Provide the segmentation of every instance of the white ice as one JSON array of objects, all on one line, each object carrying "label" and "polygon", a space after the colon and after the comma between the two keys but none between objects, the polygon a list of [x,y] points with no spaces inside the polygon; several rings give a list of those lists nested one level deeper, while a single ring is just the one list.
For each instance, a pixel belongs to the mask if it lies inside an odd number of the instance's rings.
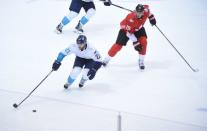
[{"label": "white ice", "polygon": [[[0,51],[1,61],[0,67],[1,71],[0,80],[1,84],[0,89],[0,131],[95,131],[113,131],[117,130],[117,117],[120,112],[122,119],[122,131],[136,131],[140,130],[149,131],[207,131],[207,53],[206,34],[207,36],[207,2],[204,0],[132,0],[113,0],[114,3],[133,10],[138,3],[149,4],[152,12],[154,13],[157,20],[157,25],[165,34],[191,65],[194,68],[199,68],[199,72],[193,72],[180,57],[158,30],[150,25],[148,20],[145,25],[148,36],[148,49],[146,59],[146,70],[142,72],[138,69],[138,54],[134,51],[131,41],[112,59],[108,67],[99,70],[95,79],[87,82],[84,88],[80,89],[78,87],[79,77],[69,90],[64,90],[63,85],[66,81],[74,61],[74,56],[69,56],[65,58],[60,68],[57,72],[53,72],[18,109],[12,107],[12,103],[18,103],[23,100],[34,87],[50,72],[52,64],[60,51],[66,47],[78,36],[72,32],[80,17],[84,14],[83,9],[80,15],[64,28],[63,34],[58,35],[53,31],[64,15],[68,13],[68,8],[71,1],[59,0],[1,0],[0,3],[0,37],[1,47]],[[105,57],[109,48],[115,42],[119,28],[120,21],[126,16],[128,12],[113,6],[107,7],[97,0],[95,2],[97,11],[95,16],[91,20],[84,28],[89,41],[100,51],[103,57]],[[31,112],[34,108],[38,111],[35,113]]]}]

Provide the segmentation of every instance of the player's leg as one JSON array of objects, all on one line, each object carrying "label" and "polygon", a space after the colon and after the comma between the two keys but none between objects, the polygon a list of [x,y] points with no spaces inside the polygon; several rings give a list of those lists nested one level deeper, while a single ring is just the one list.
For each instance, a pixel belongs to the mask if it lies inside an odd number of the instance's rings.
[{"label": "player's leg", "polygon": [[72,84],[80,73],[81,73],[82,68],[77,66],[75,66],[70,73],[69,77],[68,77],[67,81],[64,86],[65,90],[66,89],[70,86],[72,85]]},{"label": "player's leg", "polygon": [[57,32],[58,33],[62,33],[62,28],[66,25],[72,21],[72,19],[74,19],[79,13],[82,7],[82,1],[80,0],[72,0],[72,1],[69,8],[70,11],[68,15],[67,13],[67,15],[63,17],[62,21],[60,22],[56,28]]},{"label": "player's leg", "polygon": [[72,71],[71,71],[66,83],[64,86],[65,90],[66,89],[71,85],[72,85],[72,84],[80,73],[81,73],[81,71],[84,65],[84,62],[82,58],[78,57],[76,57],[73,67]]},{"label": "player's leg", "polygon": [[82,77],[79,84],[79,87],[83,87],[86,81],[89,80],[88,74],[89,70],[93,67],[93,62],[95,62],[91,59],[85,59],[84,62],[84,68],[82,72]]},{"label": "player's leg", "polygon": [[82,72],[82,77],[79,84],[79,87],[83,87],[86,81],[89,79],[87,75],[89,71],[89,69],[88,68],[84,68]]},{"label": "player's leg", "polygon": [[83,16],[79,21],[76,27],[75,28],[78,32],[83,33],[83,28],[82,28],[87,22],[88,24],[88,22],[91,18],[91,17],[95,15],[96,9],[95,11],[95,6],[93,2],[83,2],[83,7],[86,13],[87,14]]},{"label": "player's leg", "polygon": [[147,37],[146,32],[144,28],[145,27],[141,28],[137,33],[136,31],[135,35],[138,39],[138,41],[142,46],[142,47],[141,51],[137,52],[139,53],[139,60],[138,61],[140,69],[143,69],[141,70],[145,69],[145,66],[144,61],[146,53],[147,47]]},{"label": "player's leg", "polygon": [[126,42],[127,43],[129,39],[126,35],[126,32],[122,30],[120,30],[118,34],[118,35],[115,45],[114,43],[110,49],[109,48],[108,55],[103,61],[103,62],[106,66],[112,57],[113,57],[121,50],[122,46],[126,46]]}]

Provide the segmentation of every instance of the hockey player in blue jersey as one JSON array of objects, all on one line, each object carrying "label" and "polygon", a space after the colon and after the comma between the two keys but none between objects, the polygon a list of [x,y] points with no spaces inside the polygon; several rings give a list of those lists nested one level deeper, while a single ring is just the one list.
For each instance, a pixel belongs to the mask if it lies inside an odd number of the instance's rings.
[{"label": "hockey player in blue jersey", "polygon": [[94,0],[72,0],[72,1],[69,8],[70,12],[65,16],[64,16],[62,20],[58,25],[56,28],[57,32],[58,33],[62,33],[62,30],[64,26],[71,22],[73,18],[77,17],[82,7],[83,7],[86,13],[86,15],[81,18],[78,23],[76,27],[75,28],[78,33],[83,33],[83,28],[82,28],[90,19],[95,13],[96,12],[95,5],[93,1]]},{"label": "hockey player in blue jersey", "polygon": [[[62,33],[62,30],[64,26],[71,22],[73,18],[77,17],[82,7],[83,7],[86,13],[86,15],[81,18],[78,23],[76,27],[75,26],[76,32],[81,33],[83,33],[83,27],[90,19],[95,13],[96,12],[95,5],[93,1],[94,0],[72,0],[72,1],[69,8],[70,12],[65,16],[64,16],[62,20],[58,25],[56,28],[56,30],[58,34]],[[111,5],[111,1],[109,0],[103,0],[105,6],[109,6]]]},{"label": "hockey player in blue jersey", "polygon": [[64,88],[66,89],[75,81],[77,77],[81,72],[82,70],[82,77],[79,84],[79,87],[83,87],[85,82],[88,80],[92,80],[95,76],[97,71],[102,65],[101,57],[98,51],[90,45],[87,41],[87,40],[86,36],[82,35],[79,35],[76,41],[77,42],[72,44],[67,48],[65,49],[60,52],[57,58],[53,64],[52,68],[55,72],[60,67],[61,63],[61,62],[66,55],[75,54],[76,56],[72,71],[71,72],[68,78],[66,84],[65,82]]}]

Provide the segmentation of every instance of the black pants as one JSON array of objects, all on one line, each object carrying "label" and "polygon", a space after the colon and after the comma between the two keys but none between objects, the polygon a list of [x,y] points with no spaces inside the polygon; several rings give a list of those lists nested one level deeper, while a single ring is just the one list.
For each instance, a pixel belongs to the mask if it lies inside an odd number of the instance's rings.
[{"label": "black pants", "polygon": [[69,10],[74,11],[74,12],[79,13],[82,7],[84,8],[85,12],[86,12],[90,9],[92,8],[95,9],[95,6],[93,2],[85,2],[81,0],[72,0],[71,4],[70,5]]},{"label": "black pants", "polygon": [[[126,45],[129,39],[126,35],[126,32],[124,30],[120,29],[118,35],[116,42],[116,44],[118,44],[124,46]],[[136,37],[137,38],[141,38],[139,37],[143,36],[147,38],[147,35],[144,27],[143,27],[138,31],[137,31],[134,33]]]},{"label": "black pants", "polygon": [[76,56],[75,61],[73,67],[74,68],[75,67],[79,67],[84,68],[82,67],[90,69],[92,68],[94,64],[94,60],[92,59],[87,59]]}]

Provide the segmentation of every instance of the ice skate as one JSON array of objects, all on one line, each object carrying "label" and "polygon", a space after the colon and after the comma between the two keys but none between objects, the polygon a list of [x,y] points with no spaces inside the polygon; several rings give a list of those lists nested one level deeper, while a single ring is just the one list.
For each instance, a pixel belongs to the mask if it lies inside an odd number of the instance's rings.
[{"label": "ice skate", "polygon": [[145,68],[144,61],[143,60],[139,60],[139,68],[142,70],[146,69]]},{"label": "ice skate", "polygon": [[75,32],[79,34],[82,34],[84,32],[82,28],[82,24],[80,22],[80,20],[75,28]]},{"label": "ice skate", "polygon": [[62,29],[63,27],[61,23],[56,27],[56,32],[57,34],[61,34],[62,33]]},{"label": "ice skate", "polygon": [[65,83],[64,86],[65,89],[69,89],[67,88],[70,87],[71,84],[67,83]]},{"label": "ice skate", "polygon": [[108,64],[111,58],[112,57],[108,56],[104,58],[103,62],[103,66],[106,67]]},{"label": "ice skate", "polygon": [[79,86],[81,88],[82,88],[87,80],[82,78],[80,81]]}]

